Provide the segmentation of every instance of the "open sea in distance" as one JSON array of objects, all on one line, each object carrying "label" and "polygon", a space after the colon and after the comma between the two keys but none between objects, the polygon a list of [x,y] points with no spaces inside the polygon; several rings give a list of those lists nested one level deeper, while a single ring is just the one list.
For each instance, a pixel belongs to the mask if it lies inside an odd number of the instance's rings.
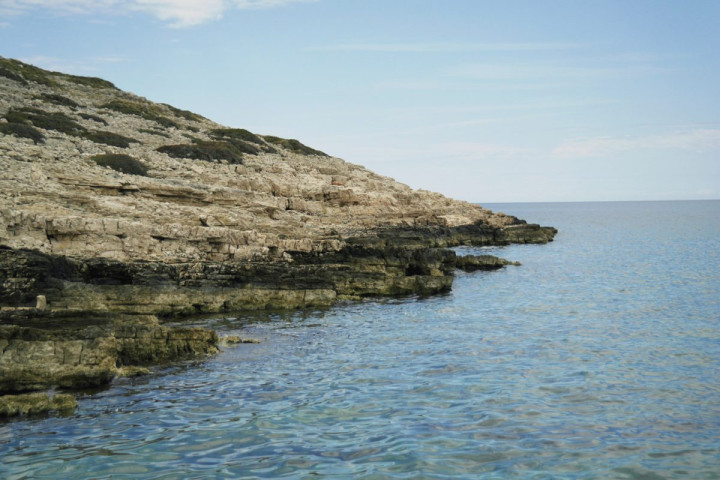
[{"label": "open sea in distance", "polygon": [[209,360],[160,369],[151,377],[118,380],[109,388],[80,398],[76,414],[0,423],[0,479],[203,479],[230,478],[429,479],[720,479],[720,201],[488,204],[489,208],[560,229],[555,241],[547,245],[518,245],[496,248],[464,248],[460,251],[494,254],[523,264],[493,272],[458,273],[453,292],[442,296],[343,303],[327,310],[234,315],[193,321],[229,334],[259,338],[263,343],[230,347]]}]

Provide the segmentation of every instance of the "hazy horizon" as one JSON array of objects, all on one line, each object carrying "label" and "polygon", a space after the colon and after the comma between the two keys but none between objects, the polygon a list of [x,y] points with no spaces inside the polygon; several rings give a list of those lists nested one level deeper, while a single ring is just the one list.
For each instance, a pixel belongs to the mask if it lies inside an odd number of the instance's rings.
[{"label": "hazy horizon", "polygon": [[537,0],[498,2],[475,1],[329,0],[0,0],[0,55],[54,70],[106,78],[123,90],[198,113],[225,125],[291,138],[412,186],[480,204],[543,202],[706,200],[720,199],[720,30],[720,2],[706,0],[690,2]]}]

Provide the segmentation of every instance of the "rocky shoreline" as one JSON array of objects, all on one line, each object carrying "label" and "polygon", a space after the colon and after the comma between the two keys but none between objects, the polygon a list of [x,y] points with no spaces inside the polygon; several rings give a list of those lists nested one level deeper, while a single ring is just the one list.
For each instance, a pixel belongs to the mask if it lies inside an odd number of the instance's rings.
[{"label": "rocky shoreline", "polygon": [[[72,410],[74,403],[73,395],[38,393],[57,388],[68,391],[108,385],[115,377],[147,373],[146,367],[186,359],[201,358],[218,352],[219,339],[214,331],[201,328],[167,327],[157,318],[173,318],[206,313],[224,313],[256,309],[285,309],[328,306],[341,299],[359,299],[365,297],[437,294],[451,289],[455,268],[467,271],[498,269],[516,263],[488,255],[456,255],[454,251],[435,245],[488,244],[484,237],[463,236],[463,243],[450,233],[404,230],[403,235],[415,234],[412,240],[388,232],[354,240],[338,252],[297,256],[293,262],[279,261],[226,263],[216,262],[174,264],[142,262],[125,263],[98,258],[78,259],[27,250],[1,249],[0,258],[0,347],[0,417]],[[552,239],[553,230],[529,225],[521,239],[528,243],[544,243]]]},{"label": "rocky shoreline", "polygon": [[206,356],[218,352],[218,335],[207,329],[166,326],[164,319],[247,310],[300,308],[331,305],[339,300],[418,294],[430,295],[451,290],[454,270],[496,269],[513,263],[487,255],[459,257],[450,247],[552,242],[557,231],[429,192],[416,190],[291,140],[227,128],[195,114],[122,92],[105,80],[50,72],[0,56],[0,216],[0,416],[72,409],[73,398],[41,392],[105,386],[117,376],[141,373],[150,365]]}]

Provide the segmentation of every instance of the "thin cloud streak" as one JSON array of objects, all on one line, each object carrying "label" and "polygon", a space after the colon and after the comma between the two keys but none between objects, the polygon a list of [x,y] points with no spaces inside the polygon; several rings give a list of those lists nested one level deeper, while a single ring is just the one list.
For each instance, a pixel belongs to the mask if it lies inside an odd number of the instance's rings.
[{"label": "thin cloud streak", "polygon": [[517,43],[472,43],[438,42],[436,43],[352,43],[322,46],[309,48],[310,51],[329,52],[370,52],[393,53],[441,53],[464,52],[497,52],[566,50],[584,48],[582,44],[533,42]]},{"label": "thin cloud streak", "polygon": [[567,142],[556,147],[552,152],[552,156],[558,158],[576,158],[599,157],[628,151],[662,149],[686,150],[703,152],[711,150],[720,149],[720,129],[699,129],[693,131],[672,133],[667,135],[657,135],[634,138],[623,138],[601,137]]},{"label": "thin cloud streak", "polygon": [[257,9],[279,7],[293,3],[305,3],[314,2],[320,0],[134,0],[130,1],[110,0],[0,0],[0,15],[11,16],[24,14],[36,10],[46,10],[61,14],[79,15],[84,14],[119,14],[137,12],[149,14],[177,28],[193,26],[220,19],[225,12],[231,9]]},{"label": "thin cloud streak", "polygon": [[256,9],[280,7],[292,3],[313,3],[321,0],[234,0],[235,7],[239,9]]},{"label": "thin cloud streak", "polygon": [[662,73],[668,70],[654,66],[635,65],[599,66],[570,66],[550,64],[511,63],[495,64],[488,64],[465,65],[445,70],[445,74],[452,78],[465,78],[473,80],[490,81],[521,80],[531,80],[535,81],[542,80],[578,80],[618,78]]},{"label": "thin cloud streak", "polygon": [[49,10],[64,14],[84,14],[101,11],[106,11],[119,2],[116,0],[0,0],[0,15],[19,15],[32,10]]}]

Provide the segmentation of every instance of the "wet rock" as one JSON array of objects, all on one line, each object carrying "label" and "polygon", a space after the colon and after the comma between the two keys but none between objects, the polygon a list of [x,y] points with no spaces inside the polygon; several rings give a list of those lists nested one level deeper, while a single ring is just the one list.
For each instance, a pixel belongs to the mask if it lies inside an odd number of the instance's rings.
[{"label": "wet rock", "polygon": [[172,327],[163,326],[153,317],[139,317],[97,321],[92,325],[82,325],[89,323],[89,319],[57,319],[50,322],[33,322],[35,326],[0,325],[0,393],[17,393],[55,388],[74,389],[102,386],[109,383],[118,373],[127,373],[132,370],[117,370],[123,367],[140,367],[190,358],[201,358],[217,352],[218,337],[214,331],[198,328]]},{"label": "wet rock", "polygon": [[126,378],[134,377],[150,375],[151,371],[146,367],[130,366],[123,367],[119,367],[117,370],[117,376],[120,377],[128,377]]},{"label": "wet rock", "polygon": [[70,394],[55,394],[43,392],[14,395],[6,395],[0,396],[0,417],[11,417],[25,415],[35,415],[54,411],[61,413],[68,413],[73,411],[77,406],[77,402],[74,396]]},{"label": "wet rock", "polygon": [[456,267],[461,270],[468,272],[471,272],[479,270],[495,270],[511,264],[519,267],[520,263],[511,261],[490,255],[466,255],[456,257]]},{"label": "wet rock", "polygon": [[109,383],[115,375],[116,367],[115,352],[117,348],[114,338],[99,332],[91,332],[91,328],[75,332],[65,329],[49,329],[14,326],[0,326],[0,343],[3,347],[0,356],[0,393],[42,390],[53,387],[70,388],[82,388],[93,387]]},{"label": "wet rock", "polygon": [[262,342],[258,339],[242,337],[235,335],[228,335],[220,338],[220,346],[227,346],[239,344],[258,344]]}]

